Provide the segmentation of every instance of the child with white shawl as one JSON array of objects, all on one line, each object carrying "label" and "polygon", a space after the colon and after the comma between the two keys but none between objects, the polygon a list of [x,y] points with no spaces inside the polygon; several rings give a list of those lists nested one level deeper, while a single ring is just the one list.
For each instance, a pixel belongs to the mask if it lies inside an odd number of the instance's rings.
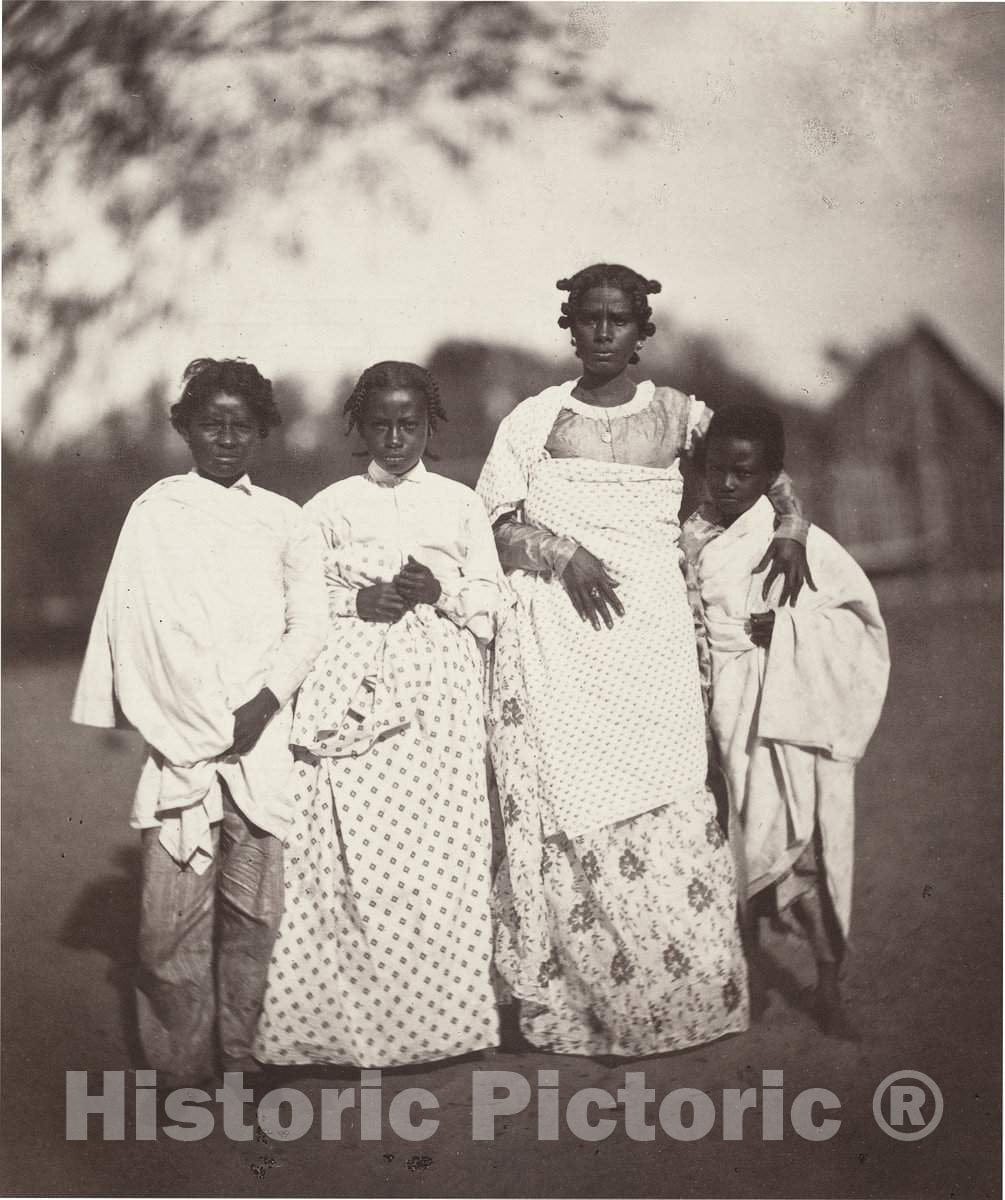
[{"label": "child with white shawl", "polygon": [[256,1072],[252,1049],[270,958],[283,907],[283,841],[293,816],[287,785],[294,763],[289,747],[294,694],[324,645],[327,615],[319,536],[294,502],[252,484],[247,473],[260,443],[281,420],[271,384],[250,362],[201,358],[188,365],[181,397],[171,410],[171,421],[192,452],[193,470],[157,481],[134,502],[125,520],[96,613],[72,711],[73,721],[102,728],[133,727],[146,742],[146,754],[133,802],[131,825],[141,831],[142,888],[138,937],[137,1022],[146,1063],[164,1089],[201,1086],[217,1072]]},{"label": "child with white shawl", "polygon": [[705,471],[708,500],[684,525],[681,539],[698,630],[704,681],[709,691],[709,721],[728,790],[731,840],[737,859],[742,901],[757,901],[748,907],[748,931],[756,932],[757,914],[790,908],[806,931],[817,961],[816,1017],[824,1031],[849,1038],[856,1034],[842,1003],[838,979],[849,929],[853,864],[854,771],[878,723],[886,691],[889,667],[886,633],[873,589],[862,570],[832,536],[813,526],[807,539],[808,583],[793,606],[780,606],[772,590],[766,611],[756,567],[774,535],[776,514],[765,494],[784,465],[784,432],[778,415],[753,405],[738,405],[715,414],[707,433]]}]

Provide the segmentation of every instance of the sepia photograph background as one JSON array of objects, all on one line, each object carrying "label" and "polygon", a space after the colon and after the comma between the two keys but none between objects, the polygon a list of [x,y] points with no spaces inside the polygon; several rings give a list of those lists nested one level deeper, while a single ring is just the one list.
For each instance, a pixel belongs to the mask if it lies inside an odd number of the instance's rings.
[{"label": "sepia photograph background", "polygon": [[[978,1197],[1000,1195],[1001,897],[1002,165],[1004,9],[994,4],[69,2],[10,0],[4,5],[3,608],[3,1184],[6,1195],[125,1195]],[[699,1142],[539,1141],[533,1105],[488,1144],[470,1139],[471,1072],[559,1070],[563,1092],[611,1083],[611,1065],[529,1051],[385,1074],[384,1095],[421,1085],[439,1097],[442,1127],[429,1143],[299,1140],[276,1152],[214,1136],[198,1143],[65,1141],[64,1073],[140,1067],[130,1006],[138,909],[138,842],[127,821],[141,749],[134,736],[70,726],[69,705],[90,620],[121,524],[134,497],[158,478],[188,468],[187,450],[166,419],[186,363],[199,356],[243,356],[273,380],[285,423],[262,446],[255,481],[300,501],[361,467],[341,411],[359,371],[382,358],[414,359],[435,373],[449,418],[432,443],[436,470],[473,485],[499,420],[522,399],[577,373],[554,282],[593,261],[623,262],[663,285],[638,373],[718,406],[745,399],[776,407],[786,421],[789,469],[809,517],[838,538],[870,573],[889,625],[893,674],[886,712],[858,775],[856,890],[846,991],[864,1037],[857,1045],[823,1037],[809,1015],[807,950],[775,935],[771,1006],[744,1036],[636,1065],[654,1089],[758,1087],[763,1070],[783,1070],[787,1089],[828,1088],[842,1099],[842,1129],[831,1141],[723,1142],[720,1128]],[[877,1083],[900,1069],[919,1069],[940,1084],[946,1107],[940,1127],[922,1142],[896,1142],[876,1127],[870,1104]],[[355,1076],[306,1068],[295,1082],[310,1097]]]}]

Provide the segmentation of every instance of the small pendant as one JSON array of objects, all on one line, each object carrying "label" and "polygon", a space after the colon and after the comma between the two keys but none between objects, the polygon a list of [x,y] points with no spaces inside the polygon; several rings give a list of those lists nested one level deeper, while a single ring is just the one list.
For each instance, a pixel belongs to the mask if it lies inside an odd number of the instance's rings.
[{"label": "small pendant", "polygon": [[610,430],[606,430],[601,433],[601,440],[606,444],[611,444],[612,440],[612,435]]}]

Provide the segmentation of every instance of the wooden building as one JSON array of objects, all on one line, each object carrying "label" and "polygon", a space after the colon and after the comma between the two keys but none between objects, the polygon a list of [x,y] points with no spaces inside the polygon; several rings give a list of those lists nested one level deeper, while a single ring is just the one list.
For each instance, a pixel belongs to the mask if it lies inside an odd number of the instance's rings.
[{"label": "wooden building", "polygon": [[932,327],[919,321],[905,336],[876,346],[826,415],[824,434],[827,488],[816,493],[814,518],[837,537],[870,573],[925,568],[996,569],[1002,562],[1002,401],[965,367]]}]

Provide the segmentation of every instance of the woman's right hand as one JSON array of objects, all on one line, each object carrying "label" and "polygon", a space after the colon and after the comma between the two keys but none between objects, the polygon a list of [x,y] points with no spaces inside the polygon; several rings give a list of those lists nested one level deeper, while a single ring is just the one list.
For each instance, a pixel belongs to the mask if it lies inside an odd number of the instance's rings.
[{"label": "woman's right hand", "polygon": [[358,590],[356,597],[357,614],[360,618],[371,622],[394,623],[413,606],[401,596],[393,582],[382,582]]},{"label": "woman's right hand", "polygon": [[581,619],[590,621],[595,629],[601,629],[601,619],[608,629],[613,628],[612,613],[620,617],[624,617],[624,609],[616,594],[617,583],[608,573],[602,561],[583,547],[578,547],[569,560],[560,577],[563,585]]}]

